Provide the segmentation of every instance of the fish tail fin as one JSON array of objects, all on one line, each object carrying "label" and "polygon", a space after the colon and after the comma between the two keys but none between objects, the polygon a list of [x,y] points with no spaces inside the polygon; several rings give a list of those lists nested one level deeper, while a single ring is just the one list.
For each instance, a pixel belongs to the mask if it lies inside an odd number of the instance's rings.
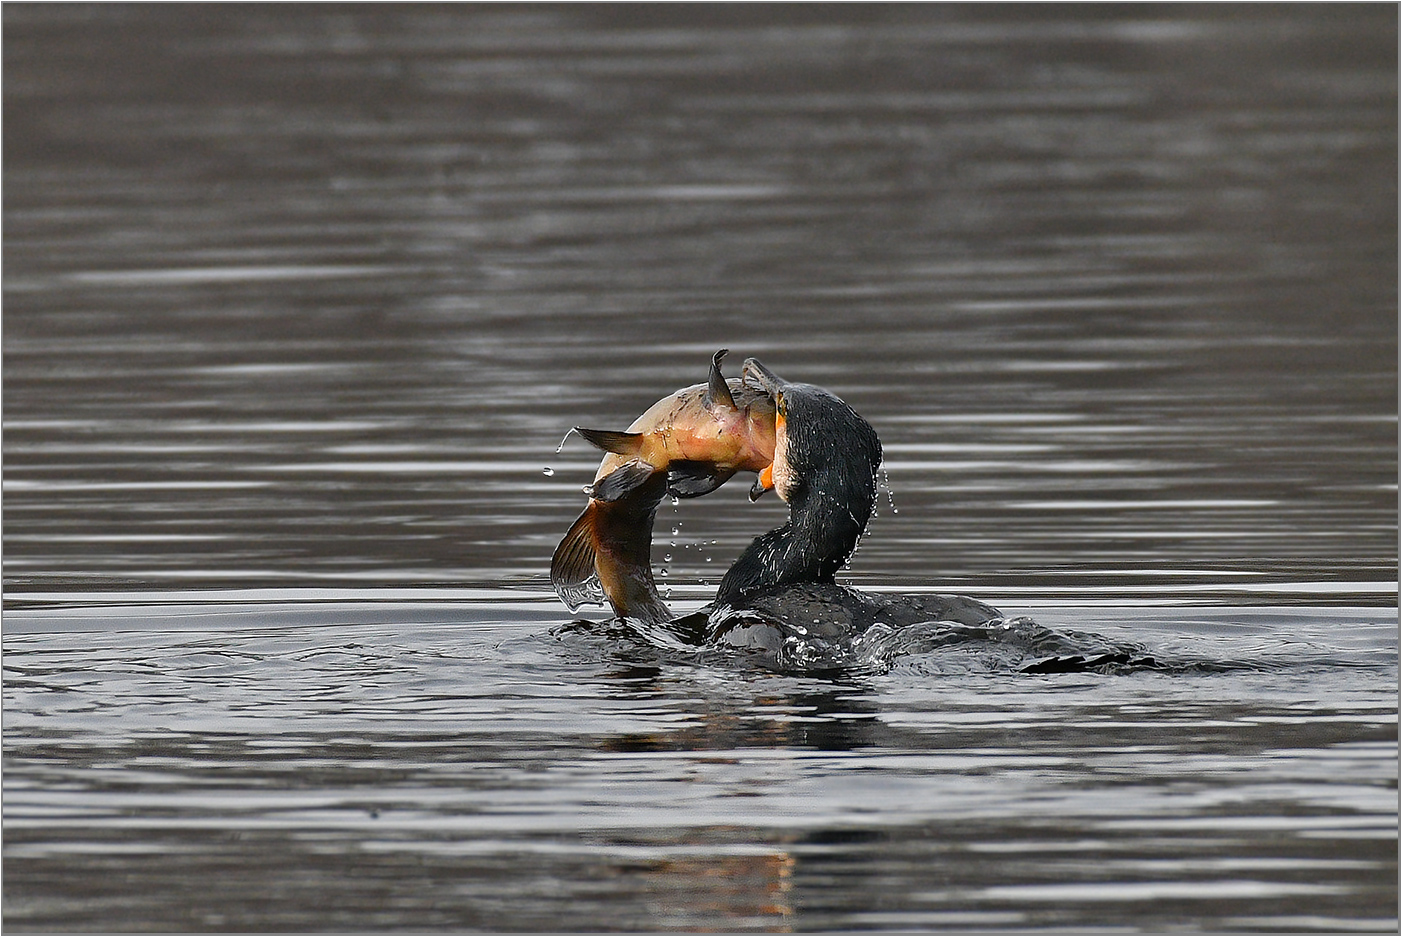
[{"label": "fish tail fin", "polygon": [[550,571],[551,584],[557,595],[573,614],[584,604],[602,604],[596,582],[596,561],[595,533],[597,505],[591,502],[575,521],[557,547],[553,555]]},{"label": "fish tail fin", "polygon": [[610,453],[636,457],[641,451],[643,434],[624,432],[588,429],[574,426],[574,430],[595,447]]},{"label": "fish tail fin", "polygon": [[737,408],[727,382],[720,369],[720,363],[727,354],[729,349],[719,349],[713,357],[710,369],[707,390],[702,403],[709,411],[715,404],[720,404],[732,410]]}]

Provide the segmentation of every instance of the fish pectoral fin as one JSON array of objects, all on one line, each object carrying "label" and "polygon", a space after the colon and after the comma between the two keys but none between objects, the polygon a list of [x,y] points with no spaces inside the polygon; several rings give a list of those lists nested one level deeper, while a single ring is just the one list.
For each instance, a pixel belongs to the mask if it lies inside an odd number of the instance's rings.
[{"label": "fish pectoral fin", "polygon": [[642,448],[643,433],[635,433],[589,429],[575,426],[574,430],[590,443],[601,450],[620,455],[637,456]]},{"label": "fish pectoral fin", "polygon": [[557,595],[572,613],[585,604],[602,604],[590,583],[596,572],[595,565],[596,554],[594,535],[596,505],[590,504],[579,516],[555,550],[550,569],[551,584]]},{"label": "fish pectoral fin", "polygon": [[721,486],[735,474],[735,470],[719,469],[714,463],[680,460],[669,463],[668,493],[680,498],[693,498],[708,494]]},{"label": "fish pectoral fin", "polygon": [[592,487],[594,500],[609,502],[618,501],[647,482],[658,470],[653,466],[638,459],[627,463],[595,482]]},{"label": "fish pectoral fin", "polygon": [[772,396],[778,393],[786,383],[755,358],[746,358],[742,368],[742,380],[750,380],[756,383]]},{"label": "fish pectoral fin", "polygon": [[711,364],[707,388],[703,401],[703,405],[708,411],[718,403],[731,410],[736,410],[737,406],[730,391],[728,384],[720,369],[720,363],[727,353],[729,349],[721,349],[714,354]]}]

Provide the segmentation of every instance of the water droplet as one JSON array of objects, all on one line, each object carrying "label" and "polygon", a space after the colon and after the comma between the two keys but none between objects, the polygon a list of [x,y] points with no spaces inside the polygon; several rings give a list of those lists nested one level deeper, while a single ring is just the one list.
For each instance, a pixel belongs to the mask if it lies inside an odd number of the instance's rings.
[{"label": "water droplet", "polygon": [[664,578],[668,577],[669,573],[667,569],[663,568],[659,570],[660,576]]},{"label": "water droplet", "polygon": [[705,558],[705,562],[709,563],[712,562],[712,557],[708,556]]},{"label": "water droplet", "polygon": [[548,477],[553,477],[555,473],[552,467],[546,466],[543,470],[543,474]]},{"label": "water droplet", "polygon": [[892,515],[897,515],[899,512],[894,502],[894,494],[889,482],[889,475],[884,467],[880,471],[881,486],[886,492],[888,503],[891,509]]},{"label": "water droplet", "polygon": [[669,562],[673,560],[673,555],[669,552],[664,555],[664,561]]},{"label": "water droplet", "polygon": [[679,526],[674,526],[671,530],[672,536],[677,536],[679,533]]},{"label": "water droplet", "polygon": [[679,505],[680,499],[677,495],[673,494],[670,498],[671,504],[674,508]]},{"label": "water droplet", "polygon": [[555,451],[557,454],[561,452],[570,435],[576,432],[575,428],[570,428],[566,433],[557,447]]}]

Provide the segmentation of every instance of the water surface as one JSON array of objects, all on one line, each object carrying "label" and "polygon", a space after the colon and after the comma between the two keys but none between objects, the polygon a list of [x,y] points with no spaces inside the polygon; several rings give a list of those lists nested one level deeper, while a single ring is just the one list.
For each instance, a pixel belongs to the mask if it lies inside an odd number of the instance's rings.
[{"label": "water surface", "polygon": [[[4,918],[12,930],[443,930],[898,929],[1397,930],[1397,14],[1392,6],[1014,8],[1010,7],[91,7],[7,5],[4,10]],[[700,379],[718,347],[841,394],[881,433],[889,491],[845,579],[866,589],[965,592],[1052,629],[1140,646],[1165,666],[1033,676],[977,642],[917,649],[844,674],[779,673],[741,655],[659,645],[615,629],[577,627],[547,589],[549,554],[581,507],[598,455],[563,433],[575,424],[621,429],[657,398]],[[743,544],[784,517],[737,486],[660,511],[654,561],[679,611],[702,603]]]},{"label": "water surface", "polygon": [[480,595],[447,594],[373,603],[346,596],[288,603],[257,595],[225,596],[223,602],[10,613],[6,642],[6,904],[11,927],[67,930],[438,928],[503,930],[1177,928],[1213,930],[1395,930],[1397,617],[1394,610],[1185,609],[1180,612],[1031,608],[1038,620],[1150,644],[1176,670],[1034,676],[1000,670],[969,645],[897,659],[888,671],[834,679],[780,674],[704,651],[665,650],[550,626],[559,615],[547,600],[490,603]]}]

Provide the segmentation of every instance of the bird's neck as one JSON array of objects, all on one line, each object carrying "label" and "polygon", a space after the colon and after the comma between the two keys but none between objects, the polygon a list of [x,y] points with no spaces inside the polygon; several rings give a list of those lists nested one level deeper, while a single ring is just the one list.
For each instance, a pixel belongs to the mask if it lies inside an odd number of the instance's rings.
[{"label": "bird's neck", "polygon": [[819,474],[813,477],[791,502],[789,521],[754,540],[727,572],[718,589],[717,604],[734,606],[748,599],[793,584],[809,582],[832,582],[836,573],[850,558],[870,518],[875,501],[875,479],[843,479]]}]

